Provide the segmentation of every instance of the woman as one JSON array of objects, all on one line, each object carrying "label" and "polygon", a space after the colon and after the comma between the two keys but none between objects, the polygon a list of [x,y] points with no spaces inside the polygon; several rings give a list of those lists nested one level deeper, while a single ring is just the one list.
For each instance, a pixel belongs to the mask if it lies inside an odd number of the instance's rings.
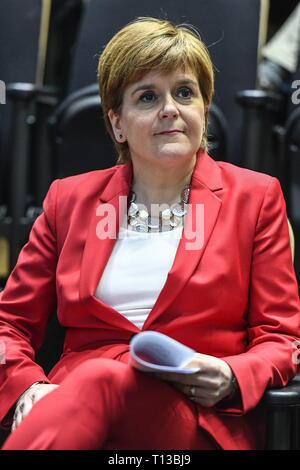
[{"label": "woman", "polygon": [[[119,164],[112,168],[54,181],[44,201],[44,213],[37,219],[1,297],[1,336],[6,346],[5,363],[1,367],[1,419],[9,425],[14,411],[13,431],[3,449],[257,449],[263,447],[263,431],[256,408],[266,388],[285,385],[295,375],[296,367],[293,361],[294,343],[299,337],[299,297],[292,261],[284,199],[277,179],[223,162],[214,162],[206,152],[207,118],[213,92],[213,68],[206,48],[192,29],[151,18],[140,18],[125,27],[108,43],[99,60],[99,83],[105,122],[119,152]],[[195,374],[155,375],[135,371],[128,364],[130,338],[142,330],[160,331],[197,351],[187,367],[199,368]],[[34,349],[40,347],[47,320],[57,303],[58,320],[67,328],[63,355],[47,377],[33,361]]]}]

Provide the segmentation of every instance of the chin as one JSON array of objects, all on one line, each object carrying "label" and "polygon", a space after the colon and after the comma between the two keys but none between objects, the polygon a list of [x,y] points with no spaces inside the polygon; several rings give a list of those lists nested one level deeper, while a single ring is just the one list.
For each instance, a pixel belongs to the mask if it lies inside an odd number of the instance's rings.
[{"label": "chin", "polygon": [[193,158],[197,151],[195,150],[196,151],[189,149],[180,149],[176,148],[178,149],[166,149],[162,150],[157,153],[159,159],[164,161],[169,162],[180,160],[187,160]]}]

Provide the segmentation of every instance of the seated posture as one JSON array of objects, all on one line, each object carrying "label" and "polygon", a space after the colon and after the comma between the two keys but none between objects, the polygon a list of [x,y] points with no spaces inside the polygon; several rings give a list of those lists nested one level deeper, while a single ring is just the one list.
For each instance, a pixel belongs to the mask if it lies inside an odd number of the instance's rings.
[{"label": "seated posture", "polygon": [[[267,387],[285,386],[296,373],[295,346],[299,337],[299,295],[292,259],[285,203],[279,182],[276,178],[213,159],[207,153],[207,121],[214,88],[213,66],[206,48],[193,28],[152,18],[138,18],[119,31],[106,46],[99,60],[98,78],[105,123],[118,151],[119,158],[114,167],[56,180],[52,183],[44,201],[44,211],[37,219],[0,298],[0,335],[5,354],[0,369],[0,416],[2,425],[12,429],[2,449],[261,449],[264,445],[263,421],[256,408]],[[136,370],[129,364],[129,346],[132,336],[146,330],[161,332],[195,350],[195,354],[186,367],[200,369],[192,374],[149,373]],[[63,355],[48,375],[34,361],[34,351],[41,346],[48,318],[54,311],[66,331]]]}]

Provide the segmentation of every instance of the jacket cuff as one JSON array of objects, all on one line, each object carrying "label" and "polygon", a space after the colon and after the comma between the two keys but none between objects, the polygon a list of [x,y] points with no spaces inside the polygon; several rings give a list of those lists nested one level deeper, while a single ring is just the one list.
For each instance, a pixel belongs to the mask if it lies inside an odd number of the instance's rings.
[{"label": "jacket cuff", "polygon": [[[230,395],[226,397],[219,402],[214,407],[217,412],[221,414],[241,415],[243,414],[244,406],[242,400],[241,392],[240,388],[239,383],[234,372],[232,368],[231,369],[233,374],[234,388]],[[228,362],[224,360],[228,365]]]},{"label": "jacket cuff", "polygon": [[22,394],[36,382],[42,382],[46,383],[51,384],[51,381],[41,372],[39,372],[37,369],[28,371],[26,375],[22,375],[21,377],[14,377],[13,380],[8,383],[5,389],[5,394],[3,390],[0,399],[0,427],[5,430],[9,430],[12,424],[12,420],[15,408],[15,404]]}]

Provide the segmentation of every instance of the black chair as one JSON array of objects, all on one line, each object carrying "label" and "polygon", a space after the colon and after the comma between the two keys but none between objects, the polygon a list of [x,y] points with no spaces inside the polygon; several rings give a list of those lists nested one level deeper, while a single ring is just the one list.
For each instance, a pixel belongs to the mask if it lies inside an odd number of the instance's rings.
[{"label": "black chair", "polygon": [[299,191],[300,183],[300,106],[296,106],[291,112],[288,117],[284,130],[284,134],[283,138],[284,142],[284,153],[287,175],[289,182],[289,190],[287,200],[287,204],[289,213],[294,226],[300,225],[300,220],[299,201],[300,195]]},{"label": "black chair", "polygon": [[52,170],[53,178],[60,178],[98,169],[104,169],[115,165],[117,160],[117,155],[111,138],[105,129],[97,83],[77,91],[68,96],[57,108],[49,120],[49,138],[52,148]]},{"label": "black chair", "polygon": [[278,94],[255,89],[253,90],[242,90],[237,93],[236,98],[237,102],[243,110],[243,136],[242,143],[243,153],[242,165],[247,168],[257,171],[266,173],[279,178],[282,182],[282,163],[278,149],[278,136],[276,133],[280,114],[283,104],[283,98]]},{"label": "black chair", "polygon": [[299,51],[297,70],[291,78],[289,89],[286,91],[288,96],[286,118],[283,127],[282,136],[283,148],[282,152],[286,167],[287,180],[289,181],[288,204],[288,208],[292,219],[296,226],[300,223],[300,216],[298,208],[300,195],[297,190],[300,183],[300,169],[299,165],[300,155],[300,139],[299,135],[300,127],[300,89],[299,85],[300,71],[300,48]]},{"label": "black chair", "polygon": [[[295,235],[295,239],[299,241],[300,233],[300,213],[299,209],[300,205],[300,105],[293,107],[282,130],[282,147],[281,152],[283,156],[285,171],[285,178],[288,183],[287,183],[285,191],[285,198],[287,206],[287,210]],[[294,263],[296,275],[299,283],[300,277],[300,253],[296,243],[295,252],[295,261]]]},{"label": "black chair", "polygon": [[[6,95],[5,113],[0,113],[0,237],[9,241],[10,260],[7,276],[15,264],[20,250],[26,241],[33,222],[41,210],[42,201],[52,180],[50,148],[44,134],[49,117],[60,98],[66,85],[72,40],[76,35],[76,27],[78,23],[82,6],[82,0],[69,0],[62,2],[55,0],[29,0],[25,3],[21,0],[0,0],[1,15],[0,22],[0,59],[5,66],[1,72],[1,78],[6,84]],[[61,46],[63,39],[69,47],[66,54]],[[6,280],[0,279],[1,284]]]},{"label": "black chair", "polygon": [[260,405],[266,417],[266,437],[265,450],[300,450],[300,372],[295,377],[286,387],[270,389],[266,391]]},{"label": "black chair", "polygon": [[[31,83],[35,82],[36,75],[41,14],[42,10],[40,0],[29,0],[26,4],[21,0],[9,1],[11,0],[0,0],[1,13],[0,18],[0,56],[1,60],[0,77],[5,83],[7,88],[10,82],[25,81]],[[11,207],[17,199],[16,188],[19,188],[22,195],[22,204],[27,204],[26,198],[23,191],[29,184],[27,155],[16,172],[22,174],[22,180],[20,188],[14,178],[16,174],[12,164],[11,144],[14,143],[16,148],[18,143],[10,134],[11,121],[14,117],[13,105],[9,98],[9,89],[7,89],[5,105],[1,105],[0,112],[0,237],[10,241],[12,233],[16,231],[12,227]],[[29,139],[29,123],[27,123],[26,132],[27,142]],[[19,117],[22,118],[22,110]],[[24,146],[28,143],[24,140]],[[24,243],[23,238],[20,246]],[[26,45],[24,39],[26,37]]]},{"label": "black chair", "polygon": [[237,102],[243,110],[243,144],[244,166],[251,169],[267,173],[277,177],[280,181],[287,205],[287,212],[292,221],[294,227],[293,213],[297,212],[296,203],[296,186],[295,179],[298,173],[296,156],[298,149],[299,139],[297,138],[299,113],[299,98],[300,54],[299,50],[298,66],[293,76],[291,75],[282,86],[280,92],[272,92],[253,89],[239,91],[236,96]]},{"label": "black chair", "polygon": [[[16,0],[12,2],[9,0],[0,0],[1,13],[0,18],[0,79],[4,81],[6,85],[12,82],[25,81],[31,83],[35,82],[36,75],[41,13],[41,0],[28,0],[26,3],[21,0]],[[10,173],[9,168],[9,132],[12,114],[12,105],[6,95],[6,104],[0,106],[0,205],[8,205],[8,196],[7,198],[8,186],[7,175]]]},{"label": "black chair", "polygon": [[216,160],[228,161],[229,156],[228,153],[228,137],[229,133],[228,126],[226,119],[222,111],[218,108],[219,107],[212,102],[209,113],[208,118],[208,128],[207,132],[208,138],[208,154]]}]

